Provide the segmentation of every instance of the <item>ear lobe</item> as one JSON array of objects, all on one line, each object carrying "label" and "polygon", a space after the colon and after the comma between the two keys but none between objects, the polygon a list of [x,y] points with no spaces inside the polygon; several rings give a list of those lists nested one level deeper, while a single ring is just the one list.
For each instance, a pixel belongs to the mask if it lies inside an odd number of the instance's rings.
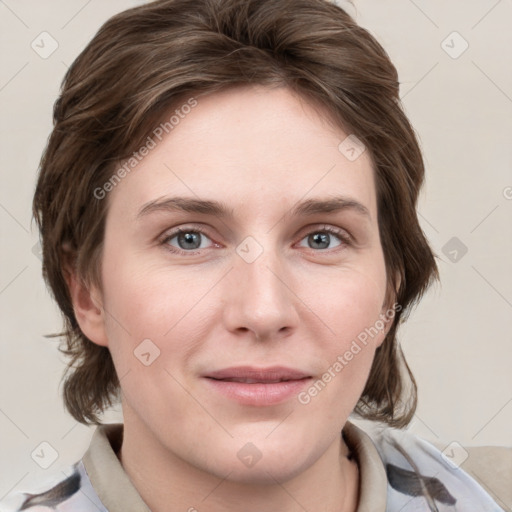
[{"label": "ear lobe", "polygon": [[82,279],[78,277],[76,271],[67,266],[64,273],[72,302],[75,315],[81,330],[88,339],[97,344],[103,346],[108,346],[108,340],[106,335],[104,310],[101,301],[101,296],[95,287],[89,287]]},{"label": "ear lobe", "polygon": [[394,318],[388,319],[385,313],[389,310],[383,309],[381,314],[380,316],[381,320],[384,324],[384,329],[383,327],[382,332],[379,336],[379,338],[375,344],[375,348],[382,346],[382,345],[386,339],[389,332],[393,324]]},{"label": "ear lobe", "polygon": [[388,286],[385,299],[382,305],[382,309],[381,314],[385,314],[389,309],[395,309],[400,310],[401,306],[396,301],[399,290],[402,283],[402,278],[398,270],[395,272],[394,287],[393,289],[388,282]]},{"label": "ear lobe", "polygon": [[398,292],[402,283],[402,278],[400,272],[397,270],[395,274],[395,289],[398,294]]},{"label": "ear lobe", "polygon": [[377,344],[377,346],[381,346],[384,341],[385,340],[395,321],[395,317],[396,313],[402,309],[402,306],[396,302],[396,296],[401,285],[402,279],[399,271],[396,271],[395,275],[394,288],[389,294],[393,298],[389,302],[389,304],[387,299],[382,307],[381,314],[381,318],[385,324],[382,338]]}]

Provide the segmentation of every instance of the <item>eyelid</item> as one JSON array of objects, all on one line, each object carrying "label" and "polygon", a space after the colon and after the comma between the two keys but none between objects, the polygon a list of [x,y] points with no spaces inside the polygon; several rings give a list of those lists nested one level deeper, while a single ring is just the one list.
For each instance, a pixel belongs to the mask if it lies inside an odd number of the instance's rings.
[{"label": "eyelid", "polygon": [[315,224],[317,225],[308,226],[301,231],[300,237],[298,243],[302,242],[304,238],[314,233],[327,233],[332,236],[335,236],[340,241],[338,246],[328,249],[314,249],[310,247],[301,246],[309,252],[326,256],[331,255],[335,255],[347,248],[347,247],[355,245],[355,241],[351,234],[345,229],[327,224]]},{"label": "eyelid", "polygon": [[213,245],[220,245],[214,241],[212,237],[208,234],[208,230],[203,226],[186,225],[182,225],[175,228],[168,229],[158,238],[160,245],[166,245],[168,250],[173,253],[191,255],[193,255],[205,250],[205,248],[186,251],[182,249],[169,245],[168,242],[175,237],[181,233],[185,233],[192,232],[198,233],[206,237],[213,242]]},{"label": "eyelid", "polygon": [[343,244],[355,243],[351,234],[345,229],[337,227],[327,224],[314,224],[306,227],[300,231],[300,241],[306,236],[313,233],[318,232],[326,232],[333,235],[337,236]]}]

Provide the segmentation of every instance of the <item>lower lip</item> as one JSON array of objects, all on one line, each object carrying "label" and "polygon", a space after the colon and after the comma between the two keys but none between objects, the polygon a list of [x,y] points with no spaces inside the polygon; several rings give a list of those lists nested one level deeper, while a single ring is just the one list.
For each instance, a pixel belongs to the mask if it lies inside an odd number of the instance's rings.
[{"label": "lower lip", "polygon": [[284,381],[276,383],[257,383],[251,384],[238,382],[217,380],[210,378],[205,378],[212,388],[218,392],[244,405],[263,406],[275,405],[283,402],[299,394],[302,389],[310,382],[311,378],[306,378],[299,380]]}]

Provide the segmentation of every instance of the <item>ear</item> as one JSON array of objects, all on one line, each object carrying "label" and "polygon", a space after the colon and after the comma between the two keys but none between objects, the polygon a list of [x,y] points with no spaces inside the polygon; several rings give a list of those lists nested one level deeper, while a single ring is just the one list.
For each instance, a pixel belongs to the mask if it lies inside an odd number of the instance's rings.
[{"label": "ear", "polygon": [[381,346],[390,330],[395,320],[396,313],[402,309],[402,306],[396,302],[396,294],[402,282],[401,277],[399,272],[397,271],[395,275],[395,281],[393,290],[388,290],[387,296],[387,300],[384,301],[381,312],[381,318],[384,322],[385,325],[384,330],[384,334],[382,338],[378,343],[377,346]]},{"label": "ear", "polygon": [[106,335],[105,316],[105,312],[101,300],[101,294],[96,287],[89,286],[78,276],[76,271],[70,265],[66,265],[64,274],[68,287],[73,306],[74,313],[81,330],[88,339],[97,344],[103,346],[108,346],[108,339]]}]

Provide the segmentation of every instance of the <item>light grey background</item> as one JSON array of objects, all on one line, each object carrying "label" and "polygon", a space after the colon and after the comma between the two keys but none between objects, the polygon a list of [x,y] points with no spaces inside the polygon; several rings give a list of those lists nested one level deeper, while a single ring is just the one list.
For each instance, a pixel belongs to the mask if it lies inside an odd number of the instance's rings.
[{"label": "light grey background", "polygon": [[[478,0],[358,0],[346,9],[384,45],[399,71],[404,106],[421,139],[428,175],[420,206],[422,225],[438,256],[443,285],[432,290],[400,333],[403,348],[419,385],[419,408],[410,430],[427,439],[465,445],[512,445],[511,421],[512,417],[512,228],[512,68],[509,62],[512,48],[512,0]],[[77,423],[64,411],[59,394],[59,382],[64,368],[57,341],[42,337],[60,330],[60,317],[45,288],[35,245],[38,239],[31,222],[31,202],[39,159],[51,129],[51,109],[66,69],[106,19],[138,2],[126,0],[45,0],[0,0],[0,101],[1,111],[0,128],[1,152],[0,226],[2,239],[0,287],[1,329],[0,390],[0,498],[13,488],[25,488],[48,472],[56,472],[79,459],[87,447],[93,430]],[[53,451],[43,444],[45,457],[36,458],[44,441],[56,451],[57,458],[46,470],[39,466],[50,463]],[[59,46],[51,55],[44,55],[52,49],[53,38]],[[120,413],[113,412],[107,418],[118,422]]]}]

